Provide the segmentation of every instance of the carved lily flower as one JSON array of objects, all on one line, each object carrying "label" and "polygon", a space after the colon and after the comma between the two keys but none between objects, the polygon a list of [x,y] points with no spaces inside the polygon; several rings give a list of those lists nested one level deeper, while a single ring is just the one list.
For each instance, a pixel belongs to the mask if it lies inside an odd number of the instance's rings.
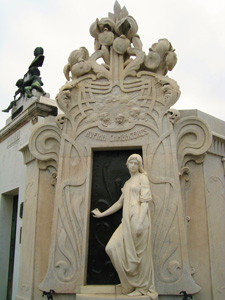
[{"label": "carved lily flower", "polygon": [[128,39],[132,40],[133,36],[134,37],[138,30],[138,26],[134,18],[130,16],[128,16],[123,18],[117,22],[115,27],[115,31],[118,36],[125,35]]},{"label": "carved lily flower", "polygon": [[172,70],[176,64],[177,60],[177,57],[171,44],[167,39],[160,39],[157,44],[155,42],[149,50],[149,52],[147,56],[145,56],[144,64],[149,70],[157,73],[162,75],[166,75],[167,72]]},{"label": "carved lily flower", "polygon": [[169,69],[170,71],[173,69],[177,62],[177,57],[175,53],[175,48],[174,50],[170,42],[166,39],[160,39],[157,44],[155,44],[156,46],[153,45],[155,51],[158,52],[161,57],[163,63],[164,62],[168,71]]},{"label": "carved lily flower", "polygon": [[103,18],[99,21],[97,18],[96,21],[91,25],[90,29],[90,33],[99,43],[103,45],[108,46],[112,44],[114,39],[114,35],[113,31],[115,26],[114,22],[109,18]]},{"label": "carved lily flower", "polygon": [[168,53],[165,60],[169,71],[171,71],[173,69],[177,62],[177,57],[175,52],[174,52],[175,50],[174,49]]},{"label": "carved lily flower", "polygon": [[148,55],[145,56],[144,63],[147,68],[152,71],[156,70],[159,66],[161,61],[160,55],[156,52],[151,49],[153,48],[150,48],[149,51]]},{"label": "carved lily flower", "polygon": [[121,36],[116,38],[113,43],[113,47],[115,51],[119,54],[124,54],[127,50],[130,45],[130,41],[125,35],[121,35]]},{"label": "carved lily flower", "polygon": [[107,27],[109,31],[113,31],[115,26],[115,25],[114,21],[109,18],[103,18],[98,22],[98,26],[101,33],[102,32],[105,30],[103,29]]},{"label": "carved lily flower", "polygon": [[112,44],[114,40],[114,34],[110,31],[109,30],[106,26],[104,29],[104,32],[99,34],[99,43],[102,45],[108,46],[112,45]]},{"label": "carved lily flower", "polygon": [[161,39],[157,42],[159,43],[154,43],[151,48],[152,48],[153,51],[157,52],[160,56],[163,61],[164,58],[166,53],[168,53],[171,49],[171,43],[166,39]]},{"label": "carved lily flower", "polygon": [[84,74],[88,73],[91,69],[91,63],[88,61],[89,57],[89,53],[88,51],[85,47],[81,47],[80,49],[72,51],[68,59],[68,63],[64,68],[64,73],[67,80],[70,80],[70,71],[72,75],[72,80]]}]

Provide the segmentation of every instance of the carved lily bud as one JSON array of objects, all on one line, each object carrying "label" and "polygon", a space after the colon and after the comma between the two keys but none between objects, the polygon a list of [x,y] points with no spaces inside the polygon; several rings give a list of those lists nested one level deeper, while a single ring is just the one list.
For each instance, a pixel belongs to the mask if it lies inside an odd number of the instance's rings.
[{"label": "carved lily bud", "polygon": [[91,69],[91,64],[88,60],[89,58],[89,54],[88,50],[84,47],[82,47],[77,50],[72,51],[68,59],[69,64],[67,64],[64,68],[64,73],[67,79],[69,80],[69,71],[71,71],[72,75],[72,79],[74,79],[84,74],[89,72]]},{"label": "carved lily bud", "polygon": [[138,26],[134,18],[130,16],[126,16],[128,17],[123,18],[117,22],[115,28],[115,32],[116,32],[118,36],[125,35],[128,39],[132,40],[133,36],[134,37],[138,30]]},{"label": "carved lily bud", "polygon": [[166,64],[168,68],[169,72],[170,71],[173,69],[177,62],[177,57],[175,52],[173,52],[176,50],[172,50],[174,51],[170,51],[167,55],[166,58]]},{"label": "carved lily bud", "polygon": [[125,35],[121,35],[121,36],[116,38],[113,43],[113,47],[115,51],[119,54],[124,54],[127,50],[127,49],[130,45],[130,41]]},{"label": "carved lily bud", "polygon": [[89,30],[92,37],[95,37],[93,38],[98,39],[98,36],[100,32],[98,25],[99,21],[97,18],[96,21],[91,24],[93,25],[91,25]]},{"label": "carved lily bud", "polygon": [[132,38],[132,42],[135,48],[142,50],[143,45],[140,39],[139,35],[135,34],[136,35]]},{"label": "carved lily bud", "polygon": [[89,58],[89,54],[88,50],[84,47],[81,47],[77,50],[72,51],[68,59],[69,64],[72,65],[78,62],[82,59],[84,60],[88,60]]},{"label": "carved lily bud", "polygon": [[146,55],[144,60],[144,64],[149,70],[153,71],[156,70],[159,66],[161,61],[161,57],[160,56],[157,52],[153,51],[150,47],[149,52],[147,56]]},{"label": "carved lily bud", "polygon": [[152,45],[152,49],[156,52],[158,52],[162,60],[165,58],[165,54],[169,52],[169,51],[173,49],[172,48],[171,43],[166,39],[161,39],[158,41],[159,42]]},{"label": "carved lily bud", "polygon": [[114,35],[110,30],[109,32],[108,28],[105,28],[103,33],[100,33],[99,36],[99,41],[101,45],[109,46],[112,45],[112,44],[114,40]]},{"label": "carved lily bud", "polygon": [[65,76],[68,81],[70,80],[70,75],[69,77],[70,69],[70,65],[68,62],[66,66],[65,64],[63,71]]},{"label": "carved lily bud", "polygon": [[91,63],[88,61],[80,61],[80,62],[73,65],[71,69],[72,77],[72,79],[76,79],[74,78],[79,77],[87,73],[91,70]]},{"label": "carved lily bud", "polygon": [[92,23],[89,30],[91,35],[96,39],[100,38],[99,37],[99,34],[103,33],[106,27],[108,30],[109,31],[113,31],[115,25],[113,21],[109,18],[102,18],[99,22],[98,17],[95,22]]},{"label": "carved lily bud", "polygon": [[114,21],[109,18],[102,18],[99,22],[98,20],[98,25],[100,32],[103,32],[106,27],[109,31],[113,31],[115,26],[115,25]]}]

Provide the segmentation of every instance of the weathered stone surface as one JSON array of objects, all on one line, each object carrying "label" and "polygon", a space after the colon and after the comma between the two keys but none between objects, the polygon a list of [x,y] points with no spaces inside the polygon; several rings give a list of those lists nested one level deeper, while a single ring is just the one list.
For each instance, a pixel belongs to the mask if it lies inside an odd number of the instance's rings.
[{"label": "weathered stone surface", "polygon": [[[37,124],[30,137],[29,148],[32,155],[40,161],[38,167],[50,172],[45,184],[40,185],[40,205],[37,220],[38,243],[36,247],[37,255],[40,266],[36,265],[35,287],[45,291],[54,290],[58,299],[72,299],[77,293],[77,299],[98,298],[114,298],[111,292],[101,296],[106,291],[94,290],[89,287],[85,288],[88,248],[88,226],[90,210],[92,172],[93,152],[100,149],[109,150],[130,149],[142,148],[144,167],[149,177],[153,200],[151,207],[152,227],[152,248],[156,288],[160,295],[159,299],[180,299],[179,292],[185,290],[190,294],[196,294],[194,299],[203,300],[220,299],[224,294],[223,280],[224,268],[212,267],[223,258],[223,228],[217,229],[218,224],[214,220],[215,216],[224,210],[222,187],[224,183],[224,153],[222,133],[217,134],[213,133],[213,145],[211,131],[205,121],[207,117],[190,112],[183,113],[171,108],[179,98],[180,92],[178,85],[174,80],[166,76],[167,71],[173,68],[177,61],[172,45],[164,38],[154,45],[147,56],[142,50],[142,44],[137,34],[137,22],[116,2],[113,13],[108,18],[98,19],[91,25],[90,32],[95,39],[95,52],[90,55],[85,47],[72,51],[64,70],[67,81],[61,88],[57,97],[58,105],[64,113],[56,118],[45,119],[44,124]],[[47,237],[41,234],[42,228],[40,213],[44,207],[53,207],[52,218],[51,230],[46,254],[40,245]],[[44,205],[43,197],[53,190],[52,183],[54,187],[54,203]],[[48,268],[41,263],[42,258],[45,263],[49,254]],[[206,155],[206,161],[203,157],[208,150],[211,154]],[[100,57],[104,64],[96,62]],[[220,246],[215,246],[221,238]],[[36,298],[40,296],[37,291]],[[223,222],[219,217],[218,222]]]},{"label": "weathered stone surface", "polygon": [[[149,177],[153,193],[154,204],[152,208],[153,224],[153,257],[157,290],[163,294],[178,294],[182,290],[188,290],[192,293],[198,292],[201,288],[194,282],[188,260],[185,216],[182,200],[179,175],[182,171],[184,160],[187,155],[200,155],[209,148],[211,141],[210,131],[205,123],[196,117],[177,120],[179,114],[167,110],[178,100],[180,93],[179,88],[174,80],[164,76],[166,71],[154,72],[149,61],[144,64],[145,54],[133,39],[137,31],[136,21],[115,3],[115,11],[110,16],[94,23],[91,28],[91,33],[96,39],[96,51],[90,56],[84,47],[71,53],[68,64],[64,70],[67,80],[71,71],[72,79],[61,88],[57,98],[58,105],[66,114],[54,123],[46,121],[46,125],[40,126],[33,132],[30,141],[30,150],[35,157],[43,161],[54,160],[57,164],[57,174],[56,193],[48,272],[40,287],[43,291],[53,289],[58,293],[70,293],[79,292],[80,288],[85,282],[85,276],[87,249],[88,223],[90,201],[90,189],[92,150],[102,148],[109,149],[129,147],[142,147],[145,167]],[[168,40],[162,40],[152,48],[164,58],[163,51],[173,51]],[[105,61],[104,65],[97,64],[96,59],[101,57]],[[172,69],[172,61],[167,68]],[[112,44],[112,33],[115,37]]]},{"label": "weathered stone surface", "polygon": [[[18,289],[20,262],[21,239],[23,234],[22,225],[23,220],[20,213],[22,205],[25,200],[26,183],[26,165],[23,164],[31,162],[35,159],[31,154],[28,148],[28,144],[30,133],[34,123],[38,122],[46,116],[52,114],[57,115],[56,101],[41,96],[38,103],[32,102],[24,108],[23,112],[14,119],[9,119],[5,127],[0,130],[0,164],[1,168],[0,177],[0,237],[1,243],[0,276],[1,280],[0,285],[0,294],[3,299],[7,299],[8,274],[10,251],[11,225],[12,221],[12,211],[13,203],[18,203],[17,218],[15,234],[15,245],[14,266],[12,288],[12,299],[15,299]],[[34,217],[28,227],[29,228],[24,228],[24,232],[30,236],[29,230],[33,228]],[[28,266],[23,266],[23,270],[27,269],[30,273]],[[35,176],[36,169],[33,174],[31,174],[30,179]],[[31,257],[29,252],[26,258]],[[13,198],[18,195],[18,200]],[[27,210],[25,207],[25,215]],[[25,220],[23,224],[27,224]],[[31,268],[32,263],[29,263]]]}]

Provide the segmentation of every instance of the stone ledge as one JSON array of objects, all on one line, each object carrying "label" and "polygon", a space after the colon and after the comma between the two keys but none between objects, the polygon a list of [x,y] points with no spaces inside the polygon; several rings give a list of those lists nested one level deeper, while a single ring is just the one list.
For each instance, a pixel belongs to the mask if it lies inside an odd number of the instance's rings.
[{"label": "stone ledge", "polygon": [[105,300],[109,299],[112,300],[123,300],[127,299],[138,300],[150,300],[150,297],[148,296],[132,296],[131,298],[131,296],[116,294],[76,294],[76,300],[96,300],[100,299]]},{"label": "stone ledge", "polygon": [[35,102],[13,120],[12,122],[3,128],[0,132],[0,142],[1,142],[11,135],[30,121],[39,116],[42,117],[46,117],[51,115],[56,116],[58,111],[57,107],[47,104],[39,102]]},{"label": "stone ledge", "polygon": [[80,294],[115,294],[116,292],[117,286],[113,285],[85,285],[80,287]]},{"label": "stone ledge", "polygon": [[121,286],[119,285],[88,285],[84,286],[81,286],[80,291],[80,293],[76,294],[76,300],[91,300],[104,299],[123,300],[127,299],[138,300],[150,300],[150,297],[146,295],[138,296],[133,296],[123,295],[122,293]]}]

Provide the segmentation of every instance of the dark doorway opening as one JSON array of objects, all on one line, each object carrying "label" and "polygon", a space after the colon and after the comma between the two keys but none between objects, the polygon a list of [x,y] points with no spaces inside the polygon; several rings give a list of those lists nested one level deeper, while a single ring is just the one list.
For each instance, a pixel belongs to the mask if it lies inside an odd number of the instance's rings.
[{"label": "dark doorway opening", "polygon": [[13,197],[12,218],[11,229],[10,250],[9,257],[8,280],[7,291],[7,299],[5,300],[11,300],[12,298],[12,293],[13,279],[14,261],[15,252],[16,240],[16,231],[17,219],[18,201],[18,195],[14,195]]},{"label": "dark doorway opening", "polygon": [[[136,149],[134,150],[97,151],[96,150],[93,154],[92,186],[91,195],[91,210],[97,207],[100,211],[104,211],[107,209],[118,200],[121,194],[121,189],[130,176],[126,166],[127,159],[131,154],[136,153],[142,156],[142,149]],[[89,240],[88,260],[87,277],[87,284],[94,284],[98,285],[105,284],[118,284],[119,280],[118,276],[108,256],[105,251],[105,247],[114,232],[121,222],[122,214],[122,209],[116,213],[110,216],[104,218],[98,219],[90,217]]]}]

